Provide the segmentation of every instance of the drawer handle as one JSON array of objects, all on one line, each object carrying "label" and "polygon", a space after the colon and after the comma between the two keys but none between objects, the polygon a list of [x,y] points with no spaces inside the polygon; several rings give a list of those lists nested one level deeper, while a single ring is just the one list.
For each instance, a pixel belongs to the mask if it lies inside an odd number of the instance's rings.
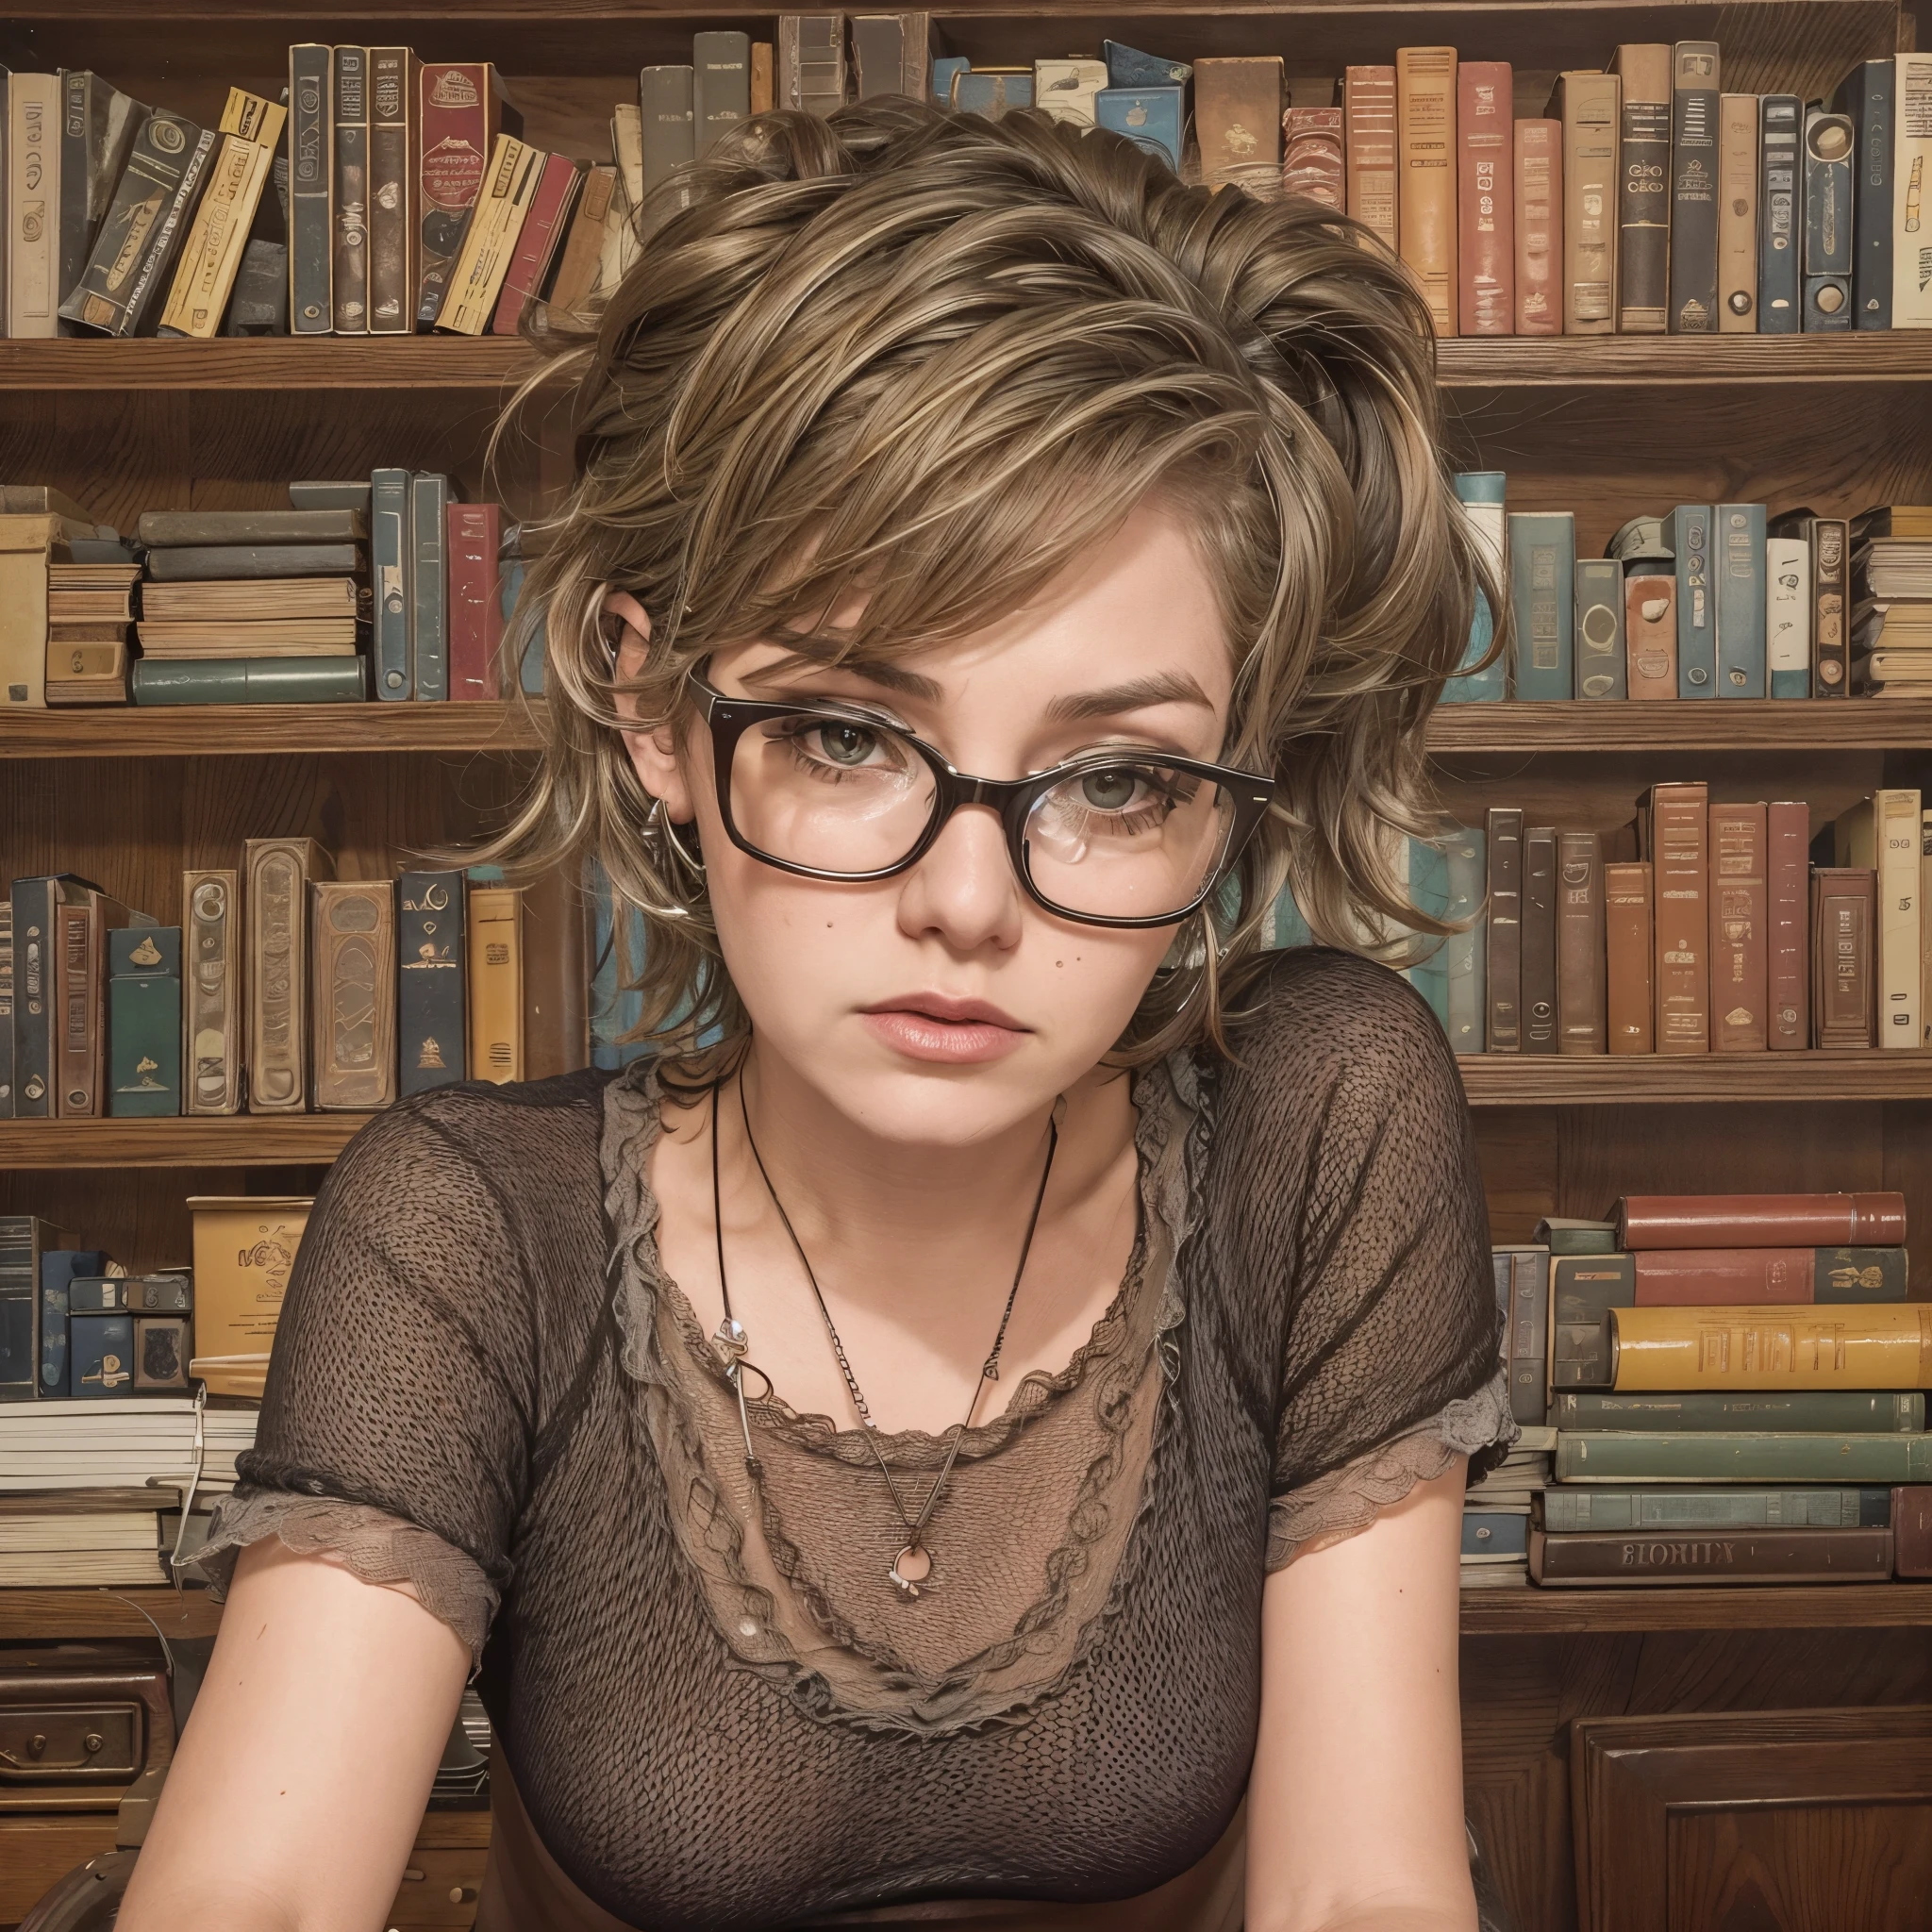
[{"label": "drawer handle", "polygon": [[402,1877],[405,1881],[413,1882],[423,1882],[425,1878],[426,1874],[424,1870],[412,1867],[406,1867],[402,1874]]},{"label": "drawer handle", "polygon": [[476,1888],[461,1886],[451,1887],[448,1896],[451,1903],[459,1904],[474,1902],[477,1896]]}]

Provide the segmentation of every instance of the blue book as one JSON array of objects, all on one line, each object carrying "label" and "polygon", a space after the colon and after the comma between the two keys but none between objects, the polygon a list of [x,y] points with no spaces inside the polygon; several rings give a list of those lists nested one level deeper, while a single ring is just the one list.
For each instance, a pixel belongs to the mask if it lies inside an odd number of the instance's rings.
[{"label": "blue book", "polygon": [[1574,517],[1571,512],[1511,513],[1507,518],[1509,575],[1514,636],[1511,685],[1513,696],[1524,701],[1569,700],[1574,695]]},{"label": "blue book", "polygon": [[1184,87],[1191,75],[1191,63],[1143,53],[1112,40],[1102,40],[1101,56],[1108,68],[1109,89],[1141,89],[1170,86]]},{"label": "blue book", "polygon": [[70,1320],[71,1394],[76,1398],[111,1398],[131,1394],[133,1388],[135,1317],[127,1313],[71,1315]]},{"label": "blue book", "polygon": [[970,58],[956,56],[936,56],[932,61],[931,84],[934,102],[942,107],[952,106],[954,75],[971,71]]},{"label": "blue book", "polygon": [[[1447,917],[1450,900],[1450,885],[1446,852],[1439,842],[1411,838],[1408,842],[1408,899],[1418,911],[1439,919]],[[1406,970],[1405,975],[1427,1002],[1446,1036],[1449,1026],[1447,955],[1446,941],[1432,935],[1421,940],[1430,950]]]},{"label": "blue book", "polygon": [[1482,1053],[1487,1047],[1487,856],[1485,832],[1478,828],[1457,827],[1441,841],[1447,878],[1447,919],[1472,922],[1467,930],[1450,934],[1443,946],[1447,1018],[1444,1030],[1457,1053]]},{"label": "blue book", "polygon": [[1718,696],[1728,698],[1761,698],[1767,695],[1766,606],[1766,510],[1761,504],[1732,504],[1714,507],[1712,554],[1715,599]]},{"label": "blue book", "polygon": [[[1454,487],[1473,533],[1499,585],[1505,581],[1506,474],[1499,472],[1462,473],[1454,477]],[[1441,702],[1449,703],[1502,701],[1507,694],[1507,666],[1501,653],[1482,671],[1468,670],[1487,654],[1494,635],[1494,617],[1486,595],[1478,590],[1462,671],[1445,680]]]},{"label": "blue book", "polygon": [[384,467],[372,473],[370,518],[370,558],[374,590],[373,665],[377,698],[391,701],[410,700],[414,692],[414,668],[409,650],[412,596],[409,471]]},{"label": "blue book", "polygon": [[1678,658],[1677,673],[1679,699],[1715,697],[1717,665],[1715,609],[1710,569],[1712,509],[1707,506],[1679,506],[1661,521],[1662,543],[1674,558]]},{"label": "blue book", "polygon": [[1185,124],[1185,90],[1179,87],[1136,89],[1108,87],[1095,94],[1096,125],[1123,135],[1141,147],[1161,158],[1175,173],[1180,169]]},{"label": "blue book", "polygon": [[1892,326],[1896,61],[1890,57],[1864,60],[1840,83],[1833,101],[1834,110],[1849,115],[1855,128],[1853,216],[1854,237],[1853,300],[1855,329],[1888,330]]},{"label": "blue book", "polygon": [[976,112],[995,120],[1012,109],[1034,107],[1035,100],[1033,74],[976,72],[970,69],[956,77],[953,104],[960,112]]},{"label": "blue book", "polygon": [[1772,94],[1759,98],[1759,144],[1757,324],[1759,333],[1798,333],[1801,329],[1801,241],[1804,225],[1800,142],[1803,104],[1796,95]]},{"label": "blue book", "polygon": [[1475,1509],[1466,1507],[1463,1513],[1461,1554],[1465,1557],[1527,1557],[1529,1519],[1527,1513]]},{"label": "blue book", "polygon": [[35,1347],[38,1394],[42,1397],[68,1397],[72,1392],[70,1334],[70,1286],[75,1278],[101,1275],[106,1270],[108,1258],[103,1251],[42,1251],[41,1260]]}]

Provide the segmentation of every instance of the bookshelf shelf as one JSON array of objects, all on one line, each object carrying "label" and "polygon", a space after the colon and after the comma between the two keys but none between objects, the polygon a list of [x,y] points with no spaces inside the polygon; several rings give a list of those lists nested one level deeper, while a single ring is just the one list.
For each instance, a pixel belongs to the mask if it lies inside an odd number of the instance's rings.
[{"label": "bookshelf shelf", "polygon": [[12,1588],[0,1590],[0,1641],[29,1639],[87,1640],[105,1638],[153,1638],[156,1624],[169,1639],[211,1636],[219,1629],[221,1607],[205,1589],[175,1590],[166,1585],[111,1590],[90,1588],[33,1589]]},{"label": "bookshelf shelf", "polygon": [[1823,1586],[1545,1590],[1533,1585],[1469,1591],[1460,1597],[1460,1625],[1463,1636],[1589,1635],[1639,1632],[1911,1627],[1932,1626],[1932,1583],[1880,1583]]},{"label": "bookshelf shelf", "polygon": [[1932,746],[1932,701],[1878,699],[1675,702],[1443,704],[1431,714],[1427,730],[1427,744],[1433,754],[1669,752],[1682,750],[1768,750],[1801,754],[1823,750],[1877,750]]},{"label": "bookshelf shelf", "polygon": [[0,1172],[162,1168],[242,1168],[325,1164],[332,1160],[370,1116],[359,1112],[137,1120],[0,1120]]},{"label": "bookshelf shelf", "polygon": [[252,756],[289,753],[363,753],[506,752],[532,750],[539,742],[536,724],[516,702],[478,703],[175,707],[55,709],[0,714],[0,758]]},{"label": "bookshelf shelf", "polygon": [[1816,1051],[1670,1057],[1471,1055],[1457,1060],[1472,1106],[1528,1106],[1680,1105],[1809,1100],[1874,1101],[1932,1098],[1932,1051],[1870,1051],[1855,1052]]}]

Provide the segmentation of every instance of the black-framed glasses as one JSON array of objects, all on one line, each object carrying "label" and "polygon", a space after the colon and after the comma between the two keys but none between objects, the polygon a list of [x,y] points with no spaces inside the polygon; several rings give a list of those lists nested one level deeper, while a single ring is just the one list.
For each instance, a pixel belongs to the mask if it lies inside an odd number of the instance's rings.
[{"label": "black-framed glasses", "polygon": [[718,802],[726,833],[741,851],[782,871],[833,882],[891,878],[916,864],[961,806],[986,806],[999,813],[1016,874],[1029,896],[1052,913],[1079,923],[1114,927],[1150,927],[1174,924],[1203,905],[1225,875],[1275,798],[1275,781],[1239,769],[1169,754],[1124,748],[1100,748],[1017,780],[991,780],[960,773],[935,747],[862,708],[831,702],[776,702],[729,697],[693,671],[688,680],[712,737]]}]

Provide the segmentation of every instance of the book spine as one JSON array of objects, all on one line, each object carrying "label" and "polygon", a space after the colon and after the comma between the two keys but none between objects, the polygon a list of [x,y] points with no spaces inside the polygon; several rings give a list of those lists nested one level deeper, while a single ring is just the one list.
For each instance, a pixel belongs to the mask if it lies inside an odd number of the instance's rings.
[{"label": "book spine", "polygon": [[1820,518],[1809,521],[1812,592],[1813,684],[1816,696],[1843,697],[1850,694],[1849,659],[1849,583],[1850,527],[1845,520]]},{"label": "book spine", "polygon": [[311,887],[311,1035],[314,1044],[313,1099],[319,1110],[375,1109],[391,1105],[396,1097],[396,962],[394,892],[391,881],[316,882]]},{"label": "book spine", "polygon": [[1555,513],[1511,513],[1507,519],[1515,640],[1512,689],[1514,697],[1526,700],[1570,699],[1574,691],[1574,518],[1571,512]]},{"label": "book spine", "polygon": [[1894,1571],[1900,1578],[1924,1578],[1932,1575],[1932,1485],[1893,1486],[1890,1493],[1894,1541]]},{"label": "book spine", "polygon": [[778,16],[778,106],[826,116],[842,107],[847,99],[844,17],[839,14],[785,14]]},{"label": "book spine", "polygon": [[1458,325],[1461,335],[1512,335],[1515,306],[1514,174],[1511,67],[1507,61],[1460,62],[1457,70],[1458,177]]},{"label": "book spine", "polygon": [[1511,1415],[1521,1425],[1544,1426],[1548,1405],[1548,1363],[1550,1257],[1546,1248],[1531,1247],[1509,1251],[1510,1289],[1507,1342]]},{"label": "book spine", "polygon": [[1613,559],[1576,559],[1574,566],[1574,656],[1575,697],[1588,700],[1624,699],[1627,695],[1626,652],[1624,635],[1624,584],[1622,565]]},{"label": "book spine", "polygon": [[1759,1052],[1768,1045],[1767,822],[1764,805],[1715,805],[1708,811],[1711,1047],[1716,1052]]},{"label": "book spine", "polygon": [[320,43],[299,43],[290,49],[290,314],[292,334],[329,334],[334,328],[332,275],[333,257],[332,191],[334,166],[331,136],[332,49]]},{"label": "book spine", "polygon": [[[1922,909],[1921,993],[1922,1042],[1932,1045],[1932,934],[1924,916],[1926,891],[1932,888],[1932,809],[1922,809],[1921,837],[1920,902]],[[0,1103],[0,1111],[4,1111],[4,1103]]]},{"label": "book spine", "polygon": [[435,321],[438,329],[477,336],[485,331],[495,309],[541,179],[547,156],[508,135],[500,135]]},{"label": "book spine", "polygon": [[1895,57],[1895,133],[1893,150],[1892,327],[1932,327],[1932,230],[1924,223],[1928,167],[1932,165],[1932,54],[1902,53]]},{"label": "book spine", "polygon": [[[1671,106],[1668,49],[1619,50],[1622,87],[1618,208],[1619,229],[1619,332],[1631,334],[1666,332],[1668,294],[1671,166]],[[1623,57],[1627,50],[1640,56],[1626,62]]]},{"label": "book spine", "polygon": [[1612,1363],[1608,1322],[1610,1308],[1630,1306],[1634,1300],[1634,1261],[1627,1256],[1563,1257],[1553,1260],[1551,1377],[1553,1390],[1606,1385],[1611,1378]]},{"label": "book spine", "polygon": [[1651,1530],[1883,1528],[1892,1524],[1892,1491],[1882,1487],[1772,1489],[1622,1489],[1581,1486],[1573,1489],[1552,1488],[1542,1493],[1542,1527],[1552,1532]]},{"label": "book spine", "polygon": [[1396,70],[1391,66],[1363,65],[1347,67],[1344,77],[1346,208],[1350,216],[1370,229],[1392,250],[1398,248]]},{"label": "book spine", "polygon": [[1795,333],[1801,327],[1801,249],[1802,211],[1799,185],[1799,151],[1802,102],[1794,95],[1768,95],[1760,98],[1759,127],[1760,162],[1757,312],[1757,328],[1763,333]]},{"label": "book spine", "polygon": [[1487,1051],[1514,1053],[1523,1051],[1523,812],[1516,808],[1491,808],[1486,820],[1489,891],[1486,970],[1488,995]]},{"label": "book spine", "polygon": [[681,64],[646,67],[640,74],[641,192],[646,193],[696,156],[697,148],[693,69]]},{"label": "book spine", "polygon": [[60,1118],[91,1118],[98,1113],[96,1065],[99,1044],[102,996],[89,935],[93,914],[90,904],[62,904],[56,908],[53,941],[55,1019],[54,1113]]},{"label": "book spine", "polygon": [[501,599],[497,561],[501,514],[496,504],[450,504],[447,508],[448,570],[449,696],[456,700],[491,700],[498,696],[498,664],[502,629]]},{"label": "book spine", "polygon": [[[187,234],[159,324],[158,334],[206,339],[215,336],[229,304],[248,231],[272,164],[272,154],[249,137],[230,130],[224,134],[208,171],[208,179]],[[272,108],[279,124],[281,108]]]},{"label": "book spine", "polygon": [[92,237],[89,209],[91,103],[104,85],[89,71],[68,69],[60,74],[60,114],[58,180],[59,199],[58,236],[54,297],[56,309],[76,287],[84,272]]},{"label": "book spine", "polygon": [[1670,521],[1676,568],[1677,659],[1678,697],[1685,699],[1714,697],[1718,692],[1717,600],[1713,579],[1713,510],[1707,506],[1680,507]]},{"label": "book spine", "polygon": [[1284,136],[1283,186],[1286,192],[1299,194],[1339,211],[1344,208],[1343,112],[1340,108],[1291,108],[1287,116]]},{"label": "book spine", "polygon": [[1624,579],[1627,693],[1631,699],[1674,700],[1677,697],[1677,625],[1674,576],[1633,574]]},{"label": "book spine", "polygon": [[466,221],[475,206],[495,147],[499,117],[494,72],[488,62],[424,64],[418,74],[418,205],[420,211],[415,326],[425,330],[438,323],[463,239]]},{"label": "book spine", "polygon": [[252,840],[245,841],[249,1014],[247,1062],[249,1112],[300,1112],[308,1108],[310,1057],[308,978],[308,888],[317,871],[315,847],[308,840]]},{"label": "book spine", "polygon": [[1557,1028],[1557,834],[1553,827],[1526,827],[1523,841],[1522,947],[1523,1053],[1554,1054],[1559,1050]]},{"label": "book spine", "polygon": [[59,75],[14,72],[8,80],[7,172],[8,215],[6,332],[9,338],[54,338],[58,332],[59,308],[62,92]]},{"label": "book spine", "polygon": [[[1242,186],[1265,200],[1278,195],[1282,155],[1283,63],[1278,57],[1208,58],[1194,63],[1194,125],[1204,184]],[[1006,107],[995,106],[995,115],[1008,108],[1032,104],[1032,76],[1020,83],[1026,98],[1015,98],[1012,81],[991,75],[994,91]],[[971,73],[960,75],[956,92],[962,108],[982,83],[982,75]],[[1453,101],[1445,110],[1444,128],[1453,126]],[[1443,148],[1446,170],[1448,147]]]},{"label": "book spine", "polygon": [[1617,1204],[1618,1238],[1625,1249],[1766,1246],[1901,1246],[1906,1239],[1906,1196],[1890,1190],[1841,1193],[1626,1195]]},{"label": "book spine", "polygon": [[243,659],[190,658],[137,661],[128,673],[129,700],[136,705],[267,704],[362,702],[369,696],[366,660],[358,657],[327,657],[311,658]]},{"label": "book spine", "polygon": [[1758,101],[1757,95],[1725,93],[1720,97],[1718,260],[1719,264],[1718,328],[1721,333],[1757,332],[1757,193],[1760,176],[1758,147]]},{"label": "book spine", "polygon": [[414,699],[419,702],[443,701],[449,697],[448,609],[444,549],[447,523],[447,479],[439,474],[416,473],[410,478],[411,586],[410,654],[414,672]]},{"label": "book spine", "polygon": [[[1466,525],[1490,569],[1491,581],[1500,589],[1506,583],[1506,476],[1500,472],[1458,473],[1453,483]],[[1464,670],[1444,682],[1442,702],[1500,702],[1507,696],[1507,663],[1500,651],[1486,664],[1494,637],[1494,622],[1487,591],[1478,589],[1463,661]]]},{"label": "book spine", "polygon": [[1530,1574],[1543,1586],[1706,1585],[1724,1581],[1851,1583],[1888,1579],[1892,1568],[1892,1534],[1889,1528],[1820,1528],[1780,1532],[1693,1535],[1555,1535],[1532,1530]]},{"label": "book spine", "polygon": [[192,1115],[226,1115],[240,1112],[243,1095],[243,938],[240,906],[240,874],[234,871],[190,871],[183,874],[182,903],[186,921],[183,1033],[183,1112]]},{"label": "book spine", "polygon": [[1663,1433],[1731,1433],[1843,1436],[1923,1433],[1925,1421],[1925,1398],[1922,1392],[1816,1391],[1702,1391],[1622,1394],[1611,1391],[1574,1391],[1557,1396],[1551,1418],[1558,1430]]},{"label": "book spine", "polygon": [[336,334],[369,333],[367,226],[369,210],[369,147],[368,48],[343,45],[333,48],[332,155],[332,310]]},{"label": "book spine", "polygon": [[1678,42],[1673,51],[1673,167],[1668,321],[1670,333],[1717,333],[1719,178],[1719,48],[1715,42]]},{"label": "book spine", "polygon": [[1876,1044],[1874,981],[1875,874],[1870,870],[1851,868],[1815,868],[1812,873],[1811,923],[1813,937],[1813,1044],[1823,1049],[1869,1049]]},{"label": "book spine", "polygon": [[460,871],[405,873],[397,882],[400,915],[396,1004],[400,1092],[408,1096],[465,1078],[465,876]]},{"label": "book spine", "polygon": [[1557,841],[1557,970],[1558,1051],[1565,1055],[1603,1054],[1608,1049],[1606,973],[1607,939],[1601,841],[1594,832],[1560,832]]},{"label": "book spine", "polygon": [[14,1024],[15,975],[12,903],[10,897],[0,899],[0,1119],[13,1118],[15,1113],[14,1048],[13,1032]]},{"label": "book spine", "polygon": [[[692,114],[696,155],[702,158],[723,138],[742,125],[750,116],[750,36],[736,31],[709,31],[694,34],[692,49]],[[886,16],[891,26],[886,39],[891,58],[882,75],[860,71],[859,94],[901,92],[903,84],[905,17]]]},{"label": "book spine", "polygon": [[1457,57],[1454,47],[1400,48],[1397,53],[1398,224],[1399,253],[1423,291],[1438,337],[1457,335],[1457,216],[1455,174]]},{"label": "book spine", "polygon": [[[42,1399],[66,1399],[71,1396],[70,1286],[68,1279],[44,1279],[38,1286],[38,1323],[33,1322],[32,1293],[21,1294],[20,1277],[9,1271],[0,1271],[0,1331],[14,1329],[25,1301],[28,1325],[34,1327],[33,1353],[28,1358],[39,1364],[34,1391]],[[12,1370],[20,1358],[17,1349],[0,1342],[0,1356],[6,1362],[0,1369],[0,1400],[20,1399],[22,1392]],[[8,1342],[17,1339],[8,1333]]]},{"label": "book spine", "polygon": [[1922,1039],[1920,984],[1922,968],[1920,883],[1922,794],[1917,789],[1885,789],[1874,794],[1878,905],[1877,996],[1879,1044],[1888,1049],[1918,1049]]},{"label": "book spine", "polygon": [[1808,698],[1811,692],[1810,623],[1811,608],[1809,546],[1801,538],[1767,538],[1765,548],[1766,601],[1766,646],[1769,695],[1774,699]]},{"label": "book spine", "polygon": [[1815,1250],[1808,1248],[1646,1250],[1636,1255],[1636,1307],[1673,1307],[1810,1305],[1814,1302]]},{"label": "book spine", "polygon": [[1448,885],[1448,919],[1468,923],[1464,930],[1450,933],[1443,945],[1448,1038],[1457,1053],[1482,1053],[1486,1047],[1488,1019],[1486,934],[1483,912],[1487,888],[1486,840],[1481,830],[1457,828],[1443,841]]},{"label": "book spine", "polygon": [[1564,205],[1564,334],[1611,334],[1617,329],[1617,277],[1619,158],[1621,91],[1617,75],[1568,73],[1557,83],[1562,102]]},{"label": "book spine", "polygon": [[1856,258],[1853,198],[1857,154],[1857,132],[1850,117],[1808,106],[1805,114],[1801,162],[1804,187],[1804,248],[1801,328],[1806,332],[1842,332],[1852,329],[1855,320],[1851,277]]},{"label": "book spine", "polygon": [[548,299],[551,311],[558,316],[581,316],[586,312],[597,282],[603,242],[616,183],[616,172],[613,166],[593,166],[584,174]]},{"label": "book spine", "polygon": [[1562,273],[1563,143],[1560,121],[1524,119],[1514,122],[1515,208],[1516,221],[1515,256],[1516,287],[1514,330],[1520,336],[1560,335],[1563,326]]},{"label": "book spine", "polygon": [[524,1078],[524,961],[522,892],[514,888],[471,886],[467,896],[468,1013],[468,1077],[500,1084]]},{"label": "book spine", "polygon": [[1906,1300],[1908,1290],[1908,1254],[1903,1246],[1828,1246],[1810,1249],[1813,1271],[1812,1300],[1821,1305]]},{"label": "book spine", "polygon": [[[750,91],[751,110],[754,115],[772,111],[775,104],[775,85],[774,42],[754,42],[751,46],[750,70]],[[929,77],[912,98],[934,101],[942,107],[947,102],[935,94]]]},{"label": "book spine", "polygon": [[1670,1055],[1700,1054],[1709,1050],[1707,930],[1707,788],[1704,784],[1658,785],[1652,791],[1649,850],[1653,869],[1657,1052]]},{"label": "book spine", "polygon": [[369,49],[367,305],[369,333],[407,334],[413,328],[420,225],[418,158],[414,151],[419,90],[417,58],[408,47],[377,47]]},{"label": "book spine", "polygon": [[1605,865],[1607,1046],[1611,1054],[1647,1054],[1654,1051],[1653,991],[1652,873],[1649,863],[1620,862]]},{"label": "book spine", "polygon": [[14,880],[11,891],[16,982],[14,1026],[15,1112],[18,1117],[52,1117],[55,1112],[55,1022],[54,927],[59,890],[54,879],[40,877]]},{"label": "book spine", "polygon": [[1932,1438],[1922,1433],[1771,1433],[1755,1426],[1748,1432],[1610,1430],[1574,1433],[1559,1430],[1553,1468],[1558,1481],[1627,1482],[1635,1481],[1873,1484],[1932,1479]]},{"label": "book spine", "polygon": [[1893,178],[1896,72],[1895,57],[1861,61],[1841,85],[1833,105],[1851,119],[1854,130],[1854,264],[1852,272],[1854,325],[1857,329],[1885,330],[1892,326],[1893,240]]},{"label": "book spine", "polygon": [[374,615],[373,648],[376,697],[389,701],[409,700],[415,695],[415,669],[410,648],[414,543],[412,539],[410,472],[385,467],[373,472],[370,515]]},{"label": "book spine", "polygon": [[1808,1043],[1809,1010],[1808,983],[1810,963],[1808,886],[1809,813],[1806,802],[1780,801],[1770,804],[1766,808],[1768,1048],[1772,1050],[1803,1050]]},{"label": "book spine", "polygon": [[527,305],[538,299],[573,209],[582,176],[577,165],[563,155],[550,155],[544,163],[490,325],[493,334],[516,334]]},{"label": "book spine", "polygon": [[113,1117],[173,1117],[182,1113],[182,984],[178,946],[172,945],[154,970],[134,974],[110,973],[106,982],[108,1057],[100,1111]]},{"label": "book spine", "polygon": [[1753,1306],[1731,1308],[1620,1308],[1611,1310],[1612,1386],[1620,1390],[1728,1388],[1924,1389],[1932,1379],[1932,1305],[1857,1304],[1808,1312]]}]

